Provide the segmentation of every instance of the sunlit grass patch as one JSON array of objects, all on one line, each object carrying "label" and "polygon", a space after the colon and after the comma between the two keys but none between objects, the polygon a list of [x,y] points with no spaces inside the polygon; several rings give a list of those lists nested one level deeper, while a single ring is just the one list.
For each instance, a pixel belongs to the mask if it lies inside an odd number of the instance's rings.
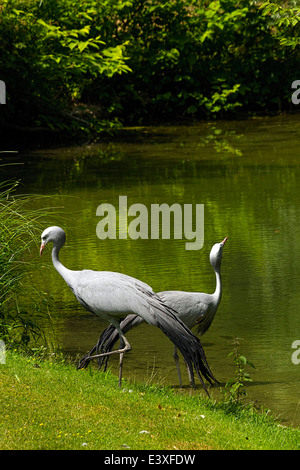
[{"label": "sunlit grass patch", "polygon": [[37,368],[34,362],[13,352],[8,352],[7,364],[0,367],[0,377],[1,387],[0,406],[3,411],[0,421],[0,449],[99,449],[112,450],[135,449],[166,449],[183,450],[214,449],[299,449],[300,430],[282,427],[267,416],[256,412],[226,413],[221,404],[215,403],[206,398],[178,394],[169,388],[124,382],[123,390],[118,388],[118,378],[110,373],[103,373],[96,371],[77,371],[73,364],[45,360],[39,362]]}]

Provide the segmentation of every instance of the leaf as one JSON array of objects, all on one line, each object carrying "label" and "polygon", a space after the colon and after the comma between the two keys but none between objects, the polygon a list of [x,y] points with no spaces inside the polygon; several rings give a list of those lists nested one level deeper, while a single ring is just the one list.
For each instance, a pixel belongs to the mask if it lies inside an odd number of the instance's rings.
[{"label": "leaf", "polygon": [[248,373],[244,373],[243,378],[244,381],[247,382],[251,382],[253,381]]},{"label": "leaf", "polygon": [[92,26],[88,25],[83,28],[79,30],[78,29],[78,34],[83,35],[81,36],[85,36],[89,34],[90,33],[90,29],[91,27]]},{"label": "leaf", "polygon": [[240,363],[244,364],[245,366],[247,364],[247,360],[245,356],[241,355],[240,357],[239,355],[239,359]]},{"label": "leaf", "polygon": [[248,365],[255,369],[255,365],[247,360],[247,365]]},{"label": "leaf", "polygon": [[236,392],[239,388],[243,387],[243,384],[240,382],[236,382],[232,385],[231,390],[232,392]]},{"label": "leaf", "polygon": [[193,114],[197,112],[197,107],[194,105],[192,105],[188,107],[187,112],[189,114]]},{"label": "leaf", "polygon": [[82,42],[84,41],[79,41],[78,44],[78,48],[81,53],[89,44],[88,41]]},{"label": "leaf", "polygon": [[74,42],[70,42],[68,45],[69,49],[72,50],[77,46],[78,42],[79,41],[72,41]]}]

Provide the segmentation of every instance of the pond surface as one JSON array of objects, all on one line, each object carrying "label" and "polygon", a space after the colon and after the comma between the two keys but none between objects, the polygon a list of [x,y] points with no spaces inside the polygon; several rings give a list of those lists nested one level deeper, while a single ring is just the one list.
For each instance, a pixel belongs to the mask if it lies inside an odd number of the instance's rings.
[{"label": "pond surface", "polygon": [[[275,412],[284,422],[298,426],[300,422],[300,365],[292,363],[292,343],[300,338],[300,116],[283,116],[238,122],[203,123],[189,127],[155,127],[128,130],[123,139],[112,138],[110,142],[73,148],[34,151],[9,157],[11,161],[23,164],[5,168],[5,176],[13,175],[21,179],[21,192],[47,195],[44,200],[37,199],[36,206],[56,207],[57,214],[49,216],[49,225],[61,225],[67,233],[67,243],[61,254],[61,261],[72,270],[87,268],[122,272],[138,278],[151,285],[154,290],[179,290],[213,292],[215,288],[215,276],[208,259],[211,246],[229,236],[223,252],[222,268],[223,298],[212,326],[201,339],[213,373],[222,384],[234,376],[234,366],[227,356],[233,349],[232,340],[236,335],[240,340],[240,350],[257,368],[248,370],[253,380],[247,387],[249,397]],[[96,215],[97,206],[108,202],[118,209],[119,196],[127,196],[128,207],[138,202],[150,210],[152,204],[175,204],[204,204],[204,244],[201,250],[186,250],[186,238],[175,239],[171,230],[170,239],[118,239],[99,240],[96,230],[100,217]],[[33,280],[36,288],[51,293],[53,300],[51,309],[57,344],[68,353],[83,355],[93,346],[106,323],[84,311],[52,266],[49,247],[40,261],[33,253],[36,262],[44,265]],[[133,349],[125,358],[123,377],[151,381],[179,387],[172,355],[172,343],[156,328],[145,324],[127,334]],[[109,363],[117,373],[118,359],[113,357]],[[188,390],[188,379],[182,364],[184,382]]]}]

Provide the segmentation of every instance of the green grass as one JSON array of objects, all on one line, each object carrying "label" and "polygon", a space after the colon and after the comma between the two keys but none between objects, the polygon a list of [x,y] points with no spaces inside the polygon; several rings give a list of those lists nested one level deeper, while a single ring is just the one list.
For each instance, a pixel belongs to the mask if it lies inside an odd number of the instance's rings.
[{"label": "green grass", "polygon": [[169,388],[123,382],[123,390],[117,387],[118,378],[110,373],[102,373],[92,369],[77,371],[74,365],[62,362],[40,361],[36,358],[23,356],[13,352],[7,352],[6,364],[0,364],[0,384],[1,388],[0,405],[0,449],[18,450],[29,449],[71,449],[136,450],[145,449],[152,450],[241,449],[300,449],[300,430],[281,426],[268,417],[254,411],[236,412],[228,412],[225,405],[213,402],[201,395],[197,396],[177,393]]}]

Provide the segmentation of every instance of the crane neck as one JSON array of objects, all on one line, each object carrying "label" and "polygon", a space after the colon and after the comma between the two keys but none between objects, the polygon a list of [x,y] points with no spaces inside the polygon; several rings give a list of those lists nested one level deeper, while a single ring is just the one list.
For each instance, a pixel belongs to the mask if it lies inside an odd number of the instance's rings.
[{"label": "crane neck", "polygon": [[215,291],[213,295],[218,306],[220,302],[222,295],[222,288],[221,275],[220,266],[216,268],[214,268],[216,277],[216,286]]},{"label": "crane neck", "polygon": [[52,251],[52,261],[54,266],[58,273],[62,276],[65,281],[69,284],[70,279],[70,275],[71,271],[68,269],[60,262],[59,257],[59,252],[61,248],[61,246],[54,245]]}]

